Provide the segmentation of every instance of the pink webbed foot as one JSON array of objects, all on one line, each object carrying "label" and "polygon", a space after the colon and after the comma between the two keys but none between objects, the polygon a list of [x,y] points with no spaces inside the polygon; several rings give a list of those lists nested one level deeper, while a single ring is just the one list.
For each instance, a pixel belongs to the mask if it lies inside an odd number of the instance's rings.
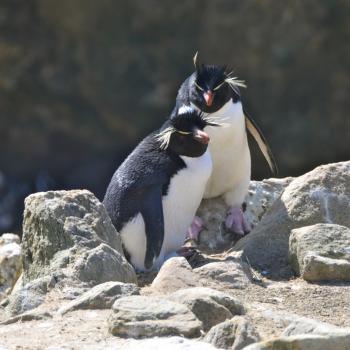
[{"label": "pink webbed foot", "polygon": [[246,220],[244,216],[243,211],[241,207],[231,207],[228,213],[225,223],[227,229],[232,231],[237,234],[242,235],[249,233],[251,229],[250,225]]},{"label": "pink webbed foot", "polygon": [[187,231],[187,238],[196,242],[198,241],[198,238],[199,234],[203,228],[203,223],[202,219],[197,216],[195,216],[190,226]]}]

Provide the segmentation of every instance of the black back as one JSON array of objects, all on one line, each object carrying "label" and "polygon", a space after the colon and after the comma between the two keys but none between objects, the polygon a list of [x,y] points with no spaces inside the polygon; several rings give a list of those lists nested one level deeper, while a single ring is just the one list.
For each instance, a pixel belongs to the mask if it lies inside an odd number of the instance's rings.
[{"label": "black back", "polygon": [[[179,155],[185,155],[191,157],[198,157],[206,151],[207,145],[201,143],[194,139],[192,134],[183,135],[176,131],[192,132],[195,127],[202,129],[207,125],[196,112],[192,112],[182,116],[176,116],[167,120],[160,130],[149,135],[140,143],[115,172],[107,189],[103,202],[114,226],[120,232],[126,224],[140,212],[144,220],[147,240],[145,263],[146,268],[151,268],[155,259],[159,256],[164,237],[164,221],[162,203],[162,196],[167,195],[171,179],[177,172],[186,167],[185,163]],[[174,131],[166,148],[162,148],[158,137],[159,133],[171,127]]]}]

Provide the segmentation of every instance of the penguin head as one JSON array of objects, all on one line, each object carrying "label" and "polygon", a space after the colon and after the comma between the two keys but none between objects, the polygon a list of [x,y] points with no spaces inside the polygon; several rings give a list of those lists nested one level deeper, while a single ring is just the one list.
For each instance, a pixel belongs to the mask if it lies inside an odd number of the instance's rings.
[{"label": "penguin head", "polygon": [[204,154],[207,149],[210,140],[209,135],[202,130],[207,126],[215,126],[218,125],[205,119],[202,113],[190,109],[180,114],[173,115],[167,122],[157,136],[158,141],[160,141],[160,148],[165,149],[176,154],[191,157],[198,157]]},{"label": "penguin head", "polygon": [[231,76],[233,72],[228,70],[226,66],[199,64],[197,52],[194,58],[194,63],[196,70],[190,78],[189,91],[189,95],[190,101],[202,111],[208,113],[214,113],[220,109],[232,98],[234,103],[240,100],[240,94],[239,87],[245,87],[244,82],[239,80],[235,77]]}]

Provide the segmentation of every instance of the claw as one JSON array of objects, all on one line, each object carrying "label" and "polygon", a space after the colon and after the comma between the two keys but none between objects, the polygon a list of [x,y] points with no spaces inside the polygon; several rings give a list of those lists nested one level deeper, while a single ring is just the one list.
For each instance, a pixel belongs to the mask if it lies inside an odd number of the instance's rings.
[{"label": "claw", "polygon": [[243,236],[244,234],[249,233],[251,229],[250,225],[246,220],[244,217],[243,211],[242,211],[241,207],[231,207],[226,218],[225,223],[227,229],[232,231],[235,233]]}]

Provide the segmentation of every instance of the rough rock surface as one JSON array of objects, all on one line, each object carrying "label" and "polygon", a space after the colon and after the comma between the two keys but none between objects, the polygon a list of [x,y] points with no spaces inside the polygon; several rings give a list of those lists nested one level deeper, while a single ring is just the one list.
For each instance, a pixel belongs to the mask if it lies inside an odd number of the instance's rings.
[{"label": "rough rock surface", "polygon": [[213,327],[207,334],[204,339],[206,341],[212,344],[217,348],[236,350],[241,350],[246,346],[253,343],[257,342],[260,340],[258,335],[252,326],[243,316],[237,316],[232,319],[221,323]]},{"label": "rough rock surface", "polygon": [[310,281],[333,280],[339,280],[350,281],[350,229],[343,226],[331,224],[315,224],[317,225],[308,226],[292,230],[289,241],[289,259],[293,268],[297,275],[301,276],[306,280]]},{"label": "rough rock surface", "polygon": [[200,279],[204,285],[210,280],[228,288],[239,289],[243,289],[249,284],[251,279],[250,272],[246,263],[242,262],[241,258],[237,258],[232,256],[228,256],[224,261],[211,262],[200,267],[194,269],[194,272],[200,276]]},{"label": "rough rock surface", "polygon": [[136,282],[136,276],[134,270],[123,256],[121,241],[102,204],[88,190],[75,190],[71,191],[53,191],[33,194],[26,198],[25,203],[23,230],[23,283],[46,275],[59,274],[94,285],[109,281]]},{"label": "rough rock surface", "polygon": [[244,310],[243,305],[236,299],[227,294],[209,288],[199,287],[193,288],[183,289],[169,295],[169,300],[171,300],[186,305],[196,316],[203,324],[204,331],[208,331],[212,327],[219,323],[232,318],[233,316],[242,314]]},{"label": "rough rock surface", "polygon": [[304,334],[309,334],[326,335],[330,333],[340,333],[342,334],[344,330],[350,331],[350,329],[343,328],[337,327],[327,323],[317,321],[310,319],[304,318],[300,318],[294,320],[284,331],[282,334],[284,336],[290,336]]},{"label": "rough rock surface", "polygon": [[288,264],[288,248],[289,236],[292,229],[319,223],[332,223],[350,227],[350,161],[320,166],[308,173],[293,180],[286,188],[280,198],[275,201],[269,212],[265,214],[260,223],[250,234],[242,238],[235,246],[235,250],[242,250],[254,267],[264,271],[268,275],[272,277],[288,277],[292,275],[292,271]]},{"label": "rough rock surface", "polygon": [[[23,286],[19,285],[15,287],[8,299],[8,304],[6,307],[6,314],[9,316],[21,314],[25,312],[33,309],[37,307],[42,304],[45,300],[47,292],[54,287],[55,283],[55,278],[48,276],[46,276],[29,282]],[[21,284],[21,280],[18,280],[19,284]]]},{"label": "rough rock surface", "polygon": [[[228,207],[225,203],[222,197],[218,197],[207,200],[203,200],[198,210],[197,215],[202,218],[204,224],[204,228],[199,237],[199,248],[203,251],[211,252],[231,247],[234,242],[241,237],[234,235],[226,230],[224,223],[227,215]],[[246,207],[245,216],[249,223],[254,227],[258,224],[264,215],[270,208],[286,187],[294,178],[289,177],[281,179],[271,179],[260,181],[250,181],[249,191],[245,199]]]},{"label": "rough rock surface", "polygon": [[108,319],[109,330],[111,334],[123,337],[132,337],[137,338],[174,335],[182,335],[190,338],[199,336],[202,324],[190,310],[186,306],[160,297],[131,296],[119,299],[113,305],[112,312]]},{"label": "rough rock surface", "polygon": [[151,287],[153,290],[164,294],[173,292],[180,289],[188,287],[194,287],[200,285],[199,278],[193,271],[192,268],[185,258],[181,257],[174,257],[166,261],[162,266],[156,277],[153,281]]},{"label": "rough rock surface", "polygon": [[247,264],[243,262],[239,254],[228,255],[226,259],[209,259],[206,264],[202,264],[200,267],[192,268],[188,262],[183,257],[174,257],[165,262],[150,287],[150,292],[154,292],[164,294],[170,293],[180,289],[186,288],[203,286],[218,289],[226,288],[235,289],[243,289],[249,284],[252,277]]},{"label": "rough rock surface", "polygon": [[250,345],[244,348],[244,350],[292,350],[339,350],[350,350],[350,331],[344,331],[337,333],[328,333],[324,335],[304,334],[286,337],[281,337],[258,343]]},{"label": "rough rock surface", "polygon": [[66,305],[65,305],[58,310],[58,313],[63,314],[67,312],[79,309],[107,309],[111,308],[114,302],[118,299],[125,296],[135,295],[139,295],[139,288],[134,284],[118,282],[111,281],[100,284],[94,287],[79,297],[75,299]]},{"label": "rough rock surface", "polygon": [[20,239],[16,234],[7,233],[0,236],[0,300],[8,294],[11,290],[20,275],[22,266],[22,259],[21,254]]}]

